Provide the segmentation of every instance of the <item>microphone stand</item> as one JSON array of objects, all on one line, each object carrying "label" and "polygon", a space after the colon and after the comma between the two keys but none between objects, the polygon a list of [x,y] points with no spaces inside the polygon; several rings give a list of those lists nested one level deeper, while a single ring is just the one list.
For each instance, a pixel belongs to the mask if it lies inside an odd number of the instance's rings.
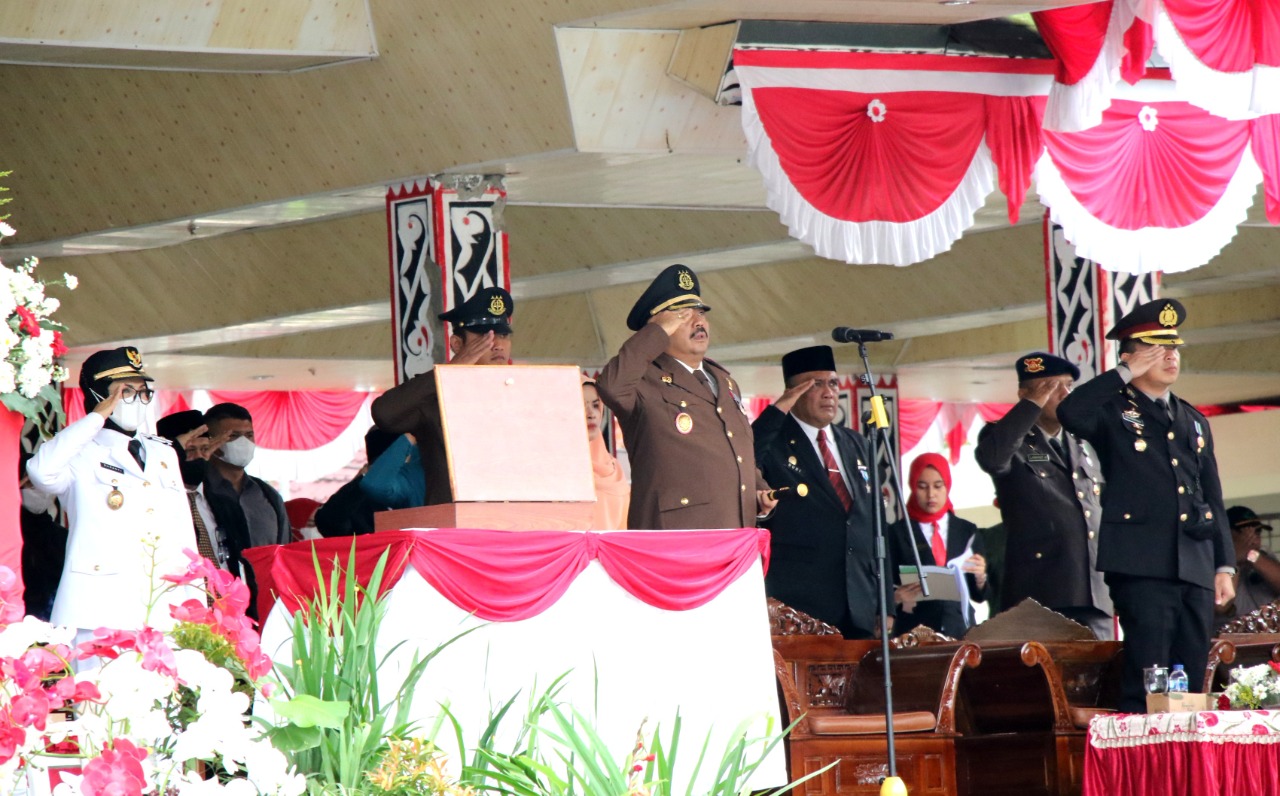
[{"label": "microphone stand", "polygon": [[[879,478],[879,449],[883,446],[890,469],[890,474],[899,504],[905,513],[906,505],[899,471],[887,433],[888,419],[883,397],[877,394],[865,342],[858,340],[859,352],[865,368],[864,381],[870,392],[871,409],[865,427],[871,454],[871,484],[879,506],[873,513],[874,534],[877,563],[878,597],[880,612],[882,651],[884,670],[886,717],[886,730],[888,749],[888,775],[881,784],[880,796],[906,796],[907,790],[896,769],[895,735],[893,725],[893,700],[888,622],[889,599],[885,591],[889,582],[886,542]],[[929,596],[927,577],[914,541],[912,530],[908,524],[908,538],[913,541],[909,546],[913,554],[924,598]],[[904,515],[903,522],[909,522]]]}]

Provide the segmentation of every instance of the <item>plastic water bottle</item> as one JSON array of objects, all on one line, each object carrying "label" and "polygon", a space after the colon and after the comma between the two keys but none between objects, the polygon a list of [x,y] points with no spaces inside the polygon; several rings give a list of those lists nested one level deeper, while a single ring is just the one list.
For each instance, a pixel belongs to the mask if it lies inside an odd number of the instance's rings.
[{"label": "plastic water bottle", "polygon": [[1188,692],[1189,688],[1188,678],[1186,673],[1182,664],[1175,664],[1172,671],[1169,676],[1169,692]]}]

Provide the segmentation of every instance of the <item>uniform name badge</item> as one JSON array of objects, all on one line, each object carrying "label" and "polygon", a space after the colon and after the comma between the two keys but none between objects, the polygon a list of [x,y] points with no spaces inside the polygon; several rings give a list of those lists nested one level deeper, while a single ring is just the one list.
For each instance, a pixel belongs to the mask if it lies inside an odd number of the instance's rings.
[{"label": "uniform name badge", "polygon": [[121,508],[124,501],[124,497],[122,492],[116,488],[113,488],[108,494],[106,500],[108,508],[112,510],[117,510]]},{"label": "uniform name badge", "polygon": [[693,425],[693,419],[688,413],[682,412],[676,415],[675,422],[676,430],[682,434],[688,434],[692,431]]}]

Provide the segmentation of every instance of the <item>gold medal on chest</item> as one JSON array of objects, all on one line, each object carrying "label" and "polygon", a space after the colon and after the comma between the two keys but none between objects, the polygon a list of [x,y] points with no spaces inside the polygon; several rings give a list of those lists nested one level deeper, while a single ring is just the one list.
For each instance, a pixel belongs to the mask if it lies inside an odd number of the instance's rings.
[{"label": "gold medal on chest", "polygon": [[113,488],[108,494],[106,500],[108,508],[112,510],[117,510],[122,507],[124,500],[123,494],[120,490]]},{"label": "gold medal on chest", "polygon": [[1134,443],[1135,450],[1142,452],[1147,449],[1147,443],[1145,439],[1137,438]]},{"label": "gold medal on chest", "polygon": [[688,434],[692,431],[693,425],[693,419],[688,413],[682,412],[675,417],[675,425],[678,432],[682,434]]},{"label": "gold medal on chest", "polygon": [[1205,441],[1203,436],[1197,436],[1197,442],[1198,450],[1202,450],[1205,446]]}]

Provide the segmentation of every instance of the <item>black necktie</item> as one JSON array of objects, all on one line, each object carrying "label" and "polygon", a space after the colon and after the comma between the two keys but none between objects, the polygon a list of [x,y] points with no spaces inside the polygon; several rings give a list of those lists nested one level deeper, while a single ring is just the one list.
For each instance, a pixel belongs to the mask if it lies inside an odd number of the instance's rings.
[{"label": "black necktie", "polygon": [[694,374],[698,379],[708,390],[711,394],[713,398],[718,400],[718,393],[715,386],[712,383],[707,373],[701,369],[694,370]]},{"label": "black necktie", "polygon": [[1070,460],[1065,446],[1062,441],[1057,437],[1050,437],[1049,442],[1050,446],[1066,466],[1070,469]]},{"label": "black necktie", "polygon": [[1161,398],[1157,402],[1168,418],[1168,419],[1173,420],[1173,412],[1171,404],[1167,398]]},{"label": "black necktie", "polygon": [[145,454],[143,446],[140,440],[134,438],[129,441],[128,446],[128,450],[138,464],[140,468],[145,470]]}]

